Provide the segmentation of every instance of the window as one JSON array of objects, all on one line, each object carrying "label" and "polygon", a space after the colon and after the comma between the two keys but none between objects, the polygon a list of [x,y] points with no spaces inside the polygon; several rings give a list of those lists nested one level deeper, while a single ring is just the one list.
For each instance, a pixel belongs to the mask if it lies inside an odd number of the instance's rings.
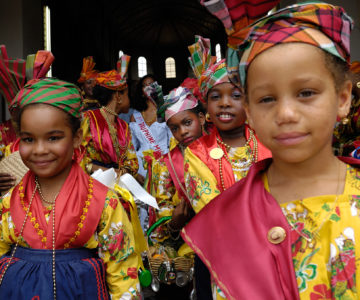
[{"label": "window", "polygon": [[176,73],[175,62],[174,58],[170,57],[169,57],[165,60],[165,64],[166,78],[176,78]]},{"label": "window", "polygon": [[141,56],[141,57],[138,58],[138,77],[142,77],[146,75],[147,75],[147,63],[146,58]]},{"label": "window", "polygon": [[[48,51],[51,51],[51,26],[50,13],[50,9],[48,6],[44,6],[44,49]],[[47,74],[48,77],[52,77],[52,71],[51,66]]]},{"label": "window", "polygon": [[216,58],[217,56],[217,61],[218,63],[221,59],[221,48],[220,44],[216,44],[215,48]]},{"label": "window", "polygon": [[124,53],[121,49],[119,52],[119,58],[121,58],[124,54]]}]

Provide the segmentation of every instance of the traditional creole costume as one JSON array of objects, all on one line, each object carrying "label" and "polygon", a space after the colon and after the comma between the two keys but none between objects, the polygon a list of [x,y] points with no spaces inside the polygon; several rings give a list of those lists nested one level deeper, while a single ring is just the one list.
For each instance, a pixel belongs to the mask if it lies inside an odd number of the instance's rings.
[{"label": "traditional creole costume", "polygon": [[[213,277],[225,295],[229,299],[358,299],[360,269],[356,260],[360,252],[360,245],[358,240],[360,224],[360,179],[358,170],[348,164],[344,191],[338,195],[325,195],[296,200],[279,205],[269,192],[265,172],[272,160],[265,160],[251,167],[247,177],[242,180],[216,198],[184,229],[183,238],[198,254],[208,267]],[[239,31],[233,30],[236,26],[228,28],[231,42],[239,42],[230,49],[233,55],[228,59],[241,58],[236,63],[228,62],[234,67],[232,75],[244,84],[247,67],[256,55],[276,44],[287,42],[298,42],[307,43],[323,49],[344,60],[349,60],[349,39],[352,22],[342,8],[323,3],[314,2],[306,4],[297,4],[280,10],[255,22],[252,26],[246,27]],[[227,1],[219,1],[226,9],[227,17],[222,16],[231,24],[234,16],[246,23],[246,19],[251,20],[251,16],[260,16],[264,7],[256,1],[237,1],[238,6],[230,8]],[[358,161],[348,159],[346,163],[358,165]],[[238,44],[241,57],[234,51]],[[270,9],[267,5],[264,12]],[[235,72],[237,67],[241,73]]]},{"label": "traditional creole costume", "polygon": [[[91,169],[93,164],[109,168],[119,169],[121,174],[128,173],[135,175],[138,170],[138,162],[134,148],[132,143],[132,139],[128,124],[115,115],[115,126],[108,121],[106,109],[103,107],[95,110],[86,111],[83,116],[82,126],[84,138],[82,145],[86,148],[85,162],[87,172],[91,174]],[[97,74],[96,78],[97,84],[111,90],[120,91],[128,87],[125,76],[130,58],[129,56],[123,55],[118,63],[118,70],[113,70]]]},{"label": "traditional creole costume", "polygon": [[[140,295],[137,273],[138,269],[138,257],[135,251],[133,230],[128,218],[116,194],[100,183],[87,175],[76,162],[73,162],[70,172],[53,204],[44,208],[42,204],[39,187],[36,183],[36,176],[31,170],[26,174],[20,183],[1,199],[0,206],[1,221],[0,234],[0,282],[0,299],[52,299],[57,297],[61,299],[139,299]],[[77,87],[72,84],[53,78],[30,81],[18,94],[11,104],[11,111],[20,109],[29,104],[41,103],[54,106],[65,111],[75,117],[80,118],[81,99]]]}]

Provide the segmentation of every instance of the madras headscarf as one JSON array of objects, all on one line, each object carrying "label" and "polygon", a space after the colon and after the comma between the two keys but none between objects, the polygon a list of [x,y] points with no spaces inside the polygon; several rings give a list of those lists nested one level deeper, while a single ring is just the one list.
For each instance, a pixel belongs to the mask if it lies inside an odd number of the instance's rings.
[{"label": "madras headscarf", "polygon": [[[352,20],[345,12],[343,8],[320,2],[315,1],[310,3],[298,4],[294,4],[262,18],[251,24],[246,24],[246,20],[252,22],[251,18],[247,19],[247,13],[250,5],[254,13],[258,12],[258,16],[265,15],[270,3],[274,5],[280,1],[268,1],[264,4],[259,3],[260,0],[253,0],[246,4],[250,1],[236,0],[237,5],[234,9],[237,13],[237,19],[234,18],[235,12],[231,13],[227,12],[227,20],[231,20],[237,24],[241,23],[242,27],[238,26],[233,26],[228,29],[230,47],[228,51],[227,62],[231,79],[244,85],[246,80],[246,75],[247,67],[256,56],[271,47],[281,43],[299,42],[306,43],[316,46],[340,58],[345,61],[349,62],[350,58],[350,32],[353,26]],[[217,0],[226,6],[229,0]]]},{"label": "madras headscarf", "polygon": [[126,75],[128,67],[130,60],[131,57],[127,55],[123,55],[119,60],[117,63],[117,70],[113,70],[99,73],[96,79],[97,84],[106,88],[113,90],[122,90],[126,88],[127,88],[127,84],[125,75]]},{"label": "madras headscarf", "polygon": [[180,87],[173,89],[166,97],[165,95],[164,103],[161,108],[165,113],[165,121],[167,122],[171,117],[180,112],[194,108],[198,105],[198,99],[192,94],[190,90],[184,87],[180,86]]},{"label": "madras headscarf", "polygon": [[9,109],[11,113],[21,109],[27,105],[37,103],[48,104],[59,108],[63,110],[76,118],[80,118],[81,102],[81,97],[77,85],[54,78],[44,78],[46,79],[32,80],[23,87],[12,101]]},{"label": "madras headscarf", "polygon": [[78,80],[79,83],[82,83],[90,79],[95,79],[98,73],[98,71],[94,70],[95,64],[94,60],[92,56],[88,56],[88,57],[83,58],[83,63],[82,70],[80,74],[80,76]]},{"label": "madras headscarf", "polygon": [[192,57],[189,57],[189,61],[195,75],[198,79],[198,83],[201,92],[204,99],[207,99],[207,94],[210,89],[216,85],[226,82],[230,82],[227,74],[225,60],[223,59],[216,63],[216,57],[212,57],[210,51],[211,49],[210,40],[197,35],[195,38],[195,43],[188,48]]},{"label": "madras headscarf", "polygon": [[16,95],[25,84],[25,80],[38,79],[45,77],[51,66],[54,60],[54,56],[50,51],[40,50],[35,54],[28,55],[27,60],[19,59],[10,59],[8,58],[5,46],[0,46],[0,90],[10,105]]}]

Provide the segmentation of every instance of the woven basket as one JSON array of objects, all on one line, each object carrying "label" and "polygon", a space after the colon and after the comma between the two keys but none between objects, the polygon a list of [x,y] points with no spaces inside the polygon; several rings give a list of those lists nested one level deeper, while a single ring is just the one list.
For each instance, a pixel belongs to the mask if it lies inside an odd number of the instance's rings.
[{"label": "woven basket", "polygon": [[25,165],[23,162],[19,153],[19,151],[18,151],[11,153],[11,154],[0,161],[0,173],[5,173],[13,175],[16,179],[16,183],[14,184],[18,184],[23,177],[27,172],[29,170]]},{"label": "woven basket", "polygon": [[174,263],[176,272],[177,271],[189,272],[192,267],[195,261],[191,258],[183,257],[177,257],[173,259],[169,259],[165,257],[161,258],[154,258],[148,257],[151,271],[155,276],[158,276],[158,270],[160,266],[164,261],[169,261],[171,265],[173,261]]},{"label": "woven basket", "polygon": [[[149,251],[148,253],[148,257],[150,269],[153,275],[157,277],[158,277],[158,271],[161,264],[165,261],[169,261],[171,266],[173,262],[174,263],[175,269],[176,271],[189,272],[192,267],[193,267],[194,263],[194,259],[192,258],[181,256],[173,258],[169,258],[165,252],[163,257],[159,257],[153,258]],[[150,227],[148,231],[147,230],[148,242],[150,238],[150,234],[159,226],[170,219],[172,218],[170,217],[163,217]]]}]

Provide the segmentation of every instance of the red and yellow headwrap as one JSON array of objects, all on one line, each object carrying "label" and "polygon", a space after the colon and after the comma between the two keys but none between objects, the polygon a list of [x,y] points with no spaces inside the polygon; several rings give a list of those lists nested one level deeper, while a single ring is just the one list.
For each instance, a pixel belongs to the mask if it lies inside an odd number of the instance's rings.
[{"label": "red and yellow headwrap", "polygon": [[195,75],[198,79],[198,83],[203,98],[207,100],[207,95],[209,90],[216,85],[226,82],[230,82],[227,73],[225,61],[224,59],[216,63],[216,57],[211,57],[211,49],[210,40],[199,36],[195,36],[195,43],[188,47],[191,57],[189,57],[189,61]]},{"label": "red and yellow headwrap", "polygon": [[[265,15],[268,11],[280,1],[242,0],[219,0],[217,1],[211,1],[211,6],[204,3],[213,14],[220,17],[219,9],[215,6],[214,2],[222,3],[223,7],[220,11],[224,20],[226,20],[227,31],[229,35],[229,47],[227,59],[229,75],[234,82],[241,82],[241,86],[245,84],[247,67],[257,55],[277,44],[299,42],[310,44],[318,47],[348,62],[350,61],[350,34],[353,24],[352,20],[345,12],[342,8],[328,4],[316,1],[309,3],[291,5],[270,15]],[[266,16],[254,22],[256,16],[260,17],[264,15]]]},{"label": "red and yellow headwrap", "polygon": [[82,83],[90,79],[95,79],[98,74],[98,71],[94,70],[95,64],[94,60],[92,56],[88,56],[88,57],[83,58],[83,63],[82,70],[80,74],[80,78],[78,80],[79,83]]},{"label": "red and yellow headwrap", "polygon": [[112,90],[122,90],[126,88],[127,86],[126,77],[125,77],[131,57],[127,55],[123,55],[119,60],[117,63],[117,70],[113,70],[99,73],[96,79],[96,83],[99,85]]},{"label": "red and yellow headwrap", "polygon": [[9,109],[11,113],[14,113],[27,105],[37,103],[48,104],[59,108],[63,110],[76,118],[80,118],[81,104],[81,97],[77,85],[54,78],[46,78],[38,80],[39,79],[32,80],[23,87],[12,101]]}]

